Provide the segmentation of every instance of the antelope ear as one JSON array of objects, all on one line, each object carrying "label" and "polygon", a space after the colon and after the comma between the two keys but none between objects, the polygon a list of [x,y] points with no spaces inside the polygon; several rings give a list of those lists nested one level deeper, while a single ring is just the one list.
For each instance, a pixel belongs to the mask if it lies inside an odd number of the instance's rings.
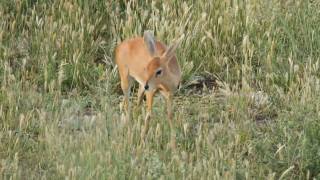
[{"label": "antelope ear", "polygon": [[184,37],[184,33],[182,36],[171,45],[167,49],[163,54],[162,57],[166,59],[167,61],[171,59],[174,55],[177,47],[178,47],[181,42],[181,41]]},{"label": "antelope ear", "polygon": [[155,55],[156,49],[155,44],[155,40],[153,35],[151,31],[149,30],[144,32],[144,38],[143,36],[144,42],[147,48],[150,55],[153,56]]}]

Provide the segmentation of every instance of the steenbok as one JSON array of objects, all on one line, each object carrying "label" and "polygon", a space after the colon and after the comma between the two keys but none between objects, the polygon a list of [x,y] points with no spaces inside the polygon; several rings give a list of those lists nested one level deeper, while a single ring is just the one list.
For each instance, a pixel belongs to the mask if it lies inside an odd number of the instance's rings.
[{"label": "steenbok", "polygon": [[174,92],[177,89],[181,79],[181,71],[175,55],[175,51],[179,43],[183,36],[170,46],[168,48],[162,43],[156,40],[150,31],[146,31],[143,37],[138,37],[124,41],[118,45],[115,51],[115,61],[118,67],[121,83],[121,87],[124,94],[124,98],[123,103],[127,121],[130,119],[130,108],[129,101],[130,89],[134,79],[139,83],[138,98],[138,105],[141,104],[144,93],[146,94],[147,113],[145,118],[144,127],[141,133],[141,139],[144,143],[144,138],[148,131],[150,118],[151,118],[153,98],[156,92],[160,92],[165,97],[167,104],[167,111],[168,119],[171,131],[171,145],[175,148],[175,129],[172,121],[173,117],[172,110],[172,100]]}]

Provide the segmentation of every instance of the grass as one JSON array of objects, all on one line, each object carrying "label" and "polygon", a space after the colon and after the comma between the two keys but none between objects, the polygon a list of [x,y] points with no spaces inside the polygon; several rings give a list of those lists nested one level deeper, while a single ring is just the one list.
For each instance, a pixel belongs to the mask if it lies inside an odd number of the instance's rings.
[{"label": "grass", "polygon": [[[316,1],[294,0],[281,1],[275,0],[220,0],[208,2],[202,1],[145,1],[59,0],[55,1],[33,0],[0,1],[0,166],[0,179],[202,179],[320,179],[320,75],[319,71],[320,43],[320,3]],[[157,97],[154,104],[154,112],[145,148],[140,147],[139,139],[145,113],[144,109],[133,111],[133,119],[128,126],[122,126],[119,105],[122,96],[117,71],[113,59],[115,47],[121,40],[142,34],[147,29],[153,29],[156,37],[169,44],[183,33],[185,38],[176,53],[183,72],[182,88],[176,93],[174,118],[177,131],[177,152],[172,151],[168,146],[170,135],[162,97]],[[207,83],[208,75],[213,82]]]}]

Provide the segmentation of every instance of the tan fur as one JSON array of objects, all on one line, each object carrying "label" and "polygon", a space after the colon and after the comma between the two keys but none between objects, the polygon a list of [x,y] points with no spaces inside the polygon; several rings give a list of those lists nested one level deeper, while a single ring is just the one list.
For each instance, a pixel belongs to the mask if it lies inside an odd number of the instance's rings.
[{"label": "tan fur", "polygon": [[[152,109],[153,95],[159,91],[167,99],[167,106],[168,120],[170,125],[172,136],[172,146],[175,147],[175,132],[172,120],[172,97],[180,82],[181,78],[181,71],[174,52],[178,44],[177,42],[168,48],[162,43],[160,41],[156,41],[151,33],[148,31],[144,33],[144,37],[138,37],[127,40],[124,41],[117,46],[115,53],[115,61],[118,66],[119,73],[121,81],[121,85],[124,95],[124,108],[128,121],[130,118],[129,96],[131,84],[133,79],[139,82],[138,99],[138,105],[141,104],[143,94],[146,93],[147,113],[145,120],[144,128],[141,134],[141,139],[143,143],[148,130]],[[156,75],[158,71],[159,75]],[[148,89],[144,88],[148,87]]]}]

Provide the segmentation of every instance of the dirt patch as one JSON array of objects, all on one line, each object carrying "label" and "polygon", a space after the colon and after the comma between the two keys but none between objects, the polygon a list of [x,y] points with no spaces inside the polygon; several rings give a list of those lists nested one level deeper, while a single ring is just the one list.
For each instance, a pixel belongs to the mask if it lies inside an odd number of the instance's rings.
[{"label": "dirt patch", "polygon": [[208,72],[205,72],[205,73],[198,75],[192,76],[188,81],[184,83],[180,89],[182,92],[188,94],[188,95],[193,94],[202,94],[207,93],[213,91],[218,88],[217,78],[216,76]]}]

